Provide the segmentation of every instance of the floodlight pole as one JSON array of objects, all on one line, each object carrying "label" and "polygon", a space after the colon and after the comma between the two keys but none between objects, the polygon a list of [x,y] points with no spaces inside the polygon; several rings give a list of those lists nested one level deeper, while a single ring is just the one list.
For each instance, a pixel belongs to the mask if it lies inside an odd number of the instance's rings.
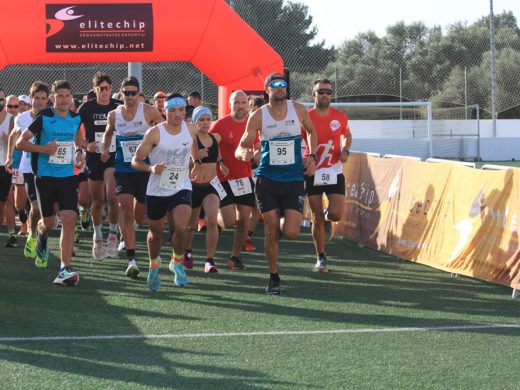
[{"label": "floodlight pole", "polygon": [[495,44],[495,30],[494,21],[493,0],[490,0],[490,37],[491,59],[491,101],[492,109],[493,131],[493,137],[497,137],[496,126],[496,121],[497,117],[496,108],[496,79]]}]

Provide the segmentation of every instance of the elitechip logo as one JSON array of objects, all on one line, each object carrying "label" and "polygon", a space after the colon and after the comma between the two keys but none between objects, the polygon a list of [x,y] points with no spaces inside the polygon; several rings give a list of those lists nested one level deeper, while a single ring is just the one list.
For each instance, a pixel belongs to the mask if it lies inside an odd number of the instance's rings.
[{"label": "elitechip logo", "polygon": [[117,4],[46,4],[47,25],[46,42],[47,52],[88,52],[153,51],[153,12],[151,3],[135,3],[127,4],[119,3]]}]

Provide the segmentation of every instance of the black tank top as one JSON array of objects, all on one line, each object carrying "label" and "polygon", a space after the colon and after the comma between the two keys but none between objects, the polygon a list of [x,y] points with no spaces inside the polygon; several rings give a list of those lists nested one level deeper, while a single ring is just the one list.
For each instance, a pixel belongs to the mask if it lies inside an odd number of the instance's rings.
[{"label": "black tank top", "polygon": [[[214,136],[210,133],[209,132],[209,136],[210,136],[212,140],[212,144],[208,149],[208,156],[204,158],[200,159],[201,163],[216,163],[218,158],[218,144]],[[207,148],[201,142],[198,136],[197,137],[197,142],[198,150],[205,148]]]}]

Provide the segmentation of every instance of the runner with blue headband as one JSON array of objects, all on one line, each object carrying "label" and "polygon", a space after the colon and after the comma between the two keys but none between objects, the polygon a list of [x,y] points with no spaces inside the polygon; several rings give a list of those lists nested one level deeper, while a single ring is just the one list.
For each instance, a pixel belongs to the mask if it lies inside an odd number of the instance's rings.
[{"label": "runner with blue headband", "polygon": [[162,237],[166,218],[168,214],[174,222],[174,232],[170,240],[173,251],[171,260],[168,267],[174,274],[174,284],[180,287],[185,286],[190,282],[182,264],[182,258],[184,254],[186,241],[188,237],[188,227],[192,209],[192,185],[190,179],[190,159],[192,152],[193,140],[196,134],[196,126],[185,123],[186,111],[186,102],[180,94],[169,94],[166,99],[165,105],[166,111],[166,121],[158,124],[147,131],[132,161],[132,167],[137,170],[149,175],[146,191],[146,203],[149,222],[149,231],[147,240],[150,263],[147,281],[148,289],[153,292],[160,289],[160,278],[159,274],[160,264],[159,254],[163,241]]},{"label": "runner with blue headband", "polygon": [[186,107],[186,102],[184,98],[182,97],[170,97],[172,98],[166,100],[165,103],[165,110],[168,110],[174,107]]}]

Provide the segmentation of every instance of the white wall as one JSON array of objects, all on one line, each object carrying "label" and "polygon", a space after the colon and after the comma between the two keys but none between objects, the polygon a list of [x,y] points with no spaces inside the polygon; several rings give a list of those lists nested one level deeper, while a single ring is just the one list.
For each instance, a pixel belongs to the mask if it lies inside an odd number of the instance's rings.
[{"label": "white wall", "polygon": [[[433,145],[434,156],[444,158],[458,158],[473,159],[479,155],[485,161],[497,161],[520,160],[520,120],[497,120],[497,138],[493,137],[492,120],[480,120],[480,146],[477,137],[478,132],[476,121],[454,120],[433,120],[433,127],[434,136]],[[410,155],[424,159],[430,156],[427,137],[427,124],[425,120],[415,120],[359,121],[353,120],[349,122],[353,138],[352,150],[388,154]]]}]

